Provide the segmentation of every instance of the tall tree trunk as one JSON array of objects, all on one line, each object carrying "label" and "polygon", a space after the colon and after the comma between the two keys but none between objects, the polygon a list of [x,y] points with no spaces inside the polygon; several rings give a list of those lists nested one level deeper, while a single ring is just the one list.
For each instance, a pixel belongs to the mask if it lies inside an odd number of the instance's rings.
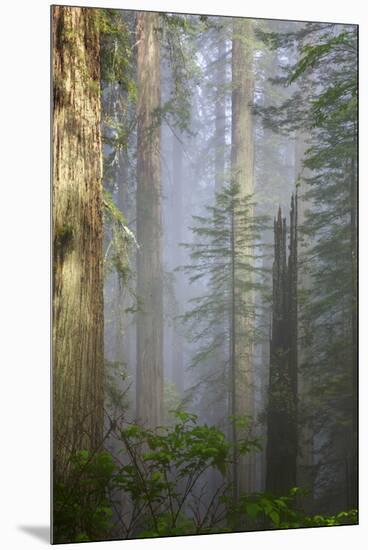
[{"label": "tall tree trunk", "polygon": [[297,343],[297,202],[293,196],[291,204],[290,221],[290,250],[288,263],[286,257],[286,220],[281,218],[281,208],[274,225],[275,245],[275,256],[273,268],[273,292],[272,333],[270,345],[270,369],[267,440],[267,452],[266,490],[277,495],[285,495],[296,483],[297,446]]},{"label": "tall tree trunk", "polygon": [[[305,369],[301,368],[298,375],[298,393],[299,407],[298,444],[299,449],[297,463],[297,486],[308,489],[308,494],[299,497],[300,504],[306,512],[313,512],[315,466],[313,420],[309,418],[304,418],[310,406],[310,396],[312,392],[313,382]],[[306,133],[299,130],[296,135],[294,143],[294,176],[298,191],[298,224],[301,228],[306,222],[306,214],[311,207],[310,200],[306,199],[304,195],[308,187],[306,180],[309,174],[309,169],[304,166],[304,157],[308,146]],[[308,359],[308,347],[306,340],[311,338],[310,328],[304,319],[304,305],[302,300],[298,305],[298,365],[302,366]],[[303,266],[303,257],[301,257],[301,267],[298,271],[298,287],[303,292],[311,292],[312,282],[308,265]],[[309,237],[302,233],[300,241],[304,257],[306,257],[311,248],[312,244]]]},{"label": "tall tree trunk", "polygon": [[[132,316],[128,314],[124,314],[125,310],[133,305],[133,301],[131,295],[122,286],[118,275],[116,284],[117,300],[117,305],[119,313],[119,317],[117,321],[117,340],[116,358],[124,363],[128,369],[131,362],[129,360],[132,343],[132,335],[127,333],[131,332],[130,328],[132,323]],[[136,212],[132,213],[131,203],[129,195],[128,175],[128,157],[127,150],[124,149],[120,152],[118,176],[118,207],[127,219],[134,218]],[[133,375],[133,371],[128,373]]]},{"label": "tall tree trunk", "polygon": [[[357,508],[358,504],[358,449],[357,445],[358,437],[358,332],[357,306],[358,302],[357,273],[357,201],[358,197],[357,184],[356,151],[356,140],[354,137],[354,149],[351,161],[350,174],[350,236],[352,260],[352,282],[351,303],[352,347],[352,370],[351,374],[352,386],[352,405],[351,454],[349,458],[349,470],[347,504],[349,509]],[[356,129],[354,124],[354,136],[356,136]]]},{"label": "tall tree trunk", "polygon": [[287,314],[288,325],[287,330],[289,339],[288,346],[288,371],[287,375],[290,386],[290,401],[289,405],[288,432],[288,483],[292,486],[296,486],[297,466],[298,440],[298,200],[297,195],[291,197],[289,249],[287,291],[287,303],[288,307]]},{"label": "tall tree trunk", "polygon": [[141,303],[137,318],[137,383],[136,387],[138,419],[148,426],[154,427],[161,423],[162,417],[163,389],[163,281],[161,239],[161,180],[160,157],[160,127],[156,116],[160,103],[160,47],[158,33],[159,15],[154,13],[139,12],[137,16],[137,39],[138,43],[137,62],[138,95],[138,119],[137,188],[137,237],[140,248],[137,257],[137,292]]},{"label": "tall tree trunk", "polygon": [[238,498],[239,494],[239,459],[237,451],[238,441],[238,432],[235,420],[236,415],[239,414],[238,410],[237,387],[238,379],[236,351],[237,350],[236,315],[236,297],[235,286],[236,282],[235,259],[236,252],[235,249],[235,225],[234,206],[231,213],[231,298],[230,317],[229,321],[230,333],[229,344],[230,370],[231,368],[230,377],[231,381],[230,392],[231,415],[233,418],[231,438],[233,445],[233,464],[232,469],[233,497],[235,502]]},{"label": "tall tree trunk", "polygon": [[226,143],[225,139],[226,123],[226,107],[225,100],[226,94],[225,90],[226,80],[226,61],[225,57],[226,53],[226,41],[224,35],[220,34],[218,41],[217,53],[218,57],[215,74],[216,74],[216,79],[215,84],[217,88],[217,93],[215,111],[215,146],[216,150],[215,155],[215,192],[217,193],[221,191],[224,183],[225,163],[225,147]]},{"label": "tall tree trunk", "polygon": [[[225,179],[225,166],[226,162],[225,158],[226,146],[226,98],[227,94],[226,85],[226,69],[227,65],[226,54],[226,34],[225,29],[221,29],[217,36],[217,59],[214,74],[214,80],[213,85],[216,91],[215,102],[215,133],[214,137],[215,153],[215,163],[214,186],[215,195],[223,190]],[[225,388],[227,375],[225,366],[228,358],[228,350],[225,343],[226,339],[224,336],[228,329],[228,323],[224,315],[217,329],[217,336],[220,342],[221,342],[216,349],[214,360],[216,369],[223,372],[223,383]],[[218,410],[213,410],[213,422],[223,422],[223,413],[218,406]],[[229,397],[231,402],[231,393],[230,388],[225,397],[225,409],[228,408]],[[215,471],[213,475],[217,475]]]},{"label": "tall tree trunk", "polygon": [[[252,194],[254,189],[254,159],[252,110],[254,86],[253,69],[253,54],[252,43],[253,37],[252,22],[247,19],[234,19],[233,26],[232,53],[232,125],[231,166],[232,180],[238,184],[240,189],[240,197],[245,197]],[[233,404],[232,409],[236,411],[236,415],[245,415],[252,417],[254,412],[252,358],[252,344],[251,340],[252,324],[251,314],[246,318],[240,313],[236,313],[234,337],[236,341],[234,355],[234,391],[232,396]],[[238,486],[241,492],[253,491],[255,482],[255,468],[254,457],[248,455],[239,458]],[[238,263],[242,256],[250,253],[250,248],[245,247],[241,250],[235,250]],[[238,225],[234,219],[235,244],[237,241]],[[255,297],[251,296],[246,297],[250,309]],[[235,438],[247,435],[237,429],[238,433]],[[235,280],[242,275],[235,273]]]},{"label": "tall tree trunk", "polygon": [[94,9],[57,6],[52,9],[53,69],[53,405],[54,479],[64,478],[67,473],[69,454],[78,449],[95,450],[101,444],[103,435],[103,390],[104,382],[103,359],[103,259],[102,240],[103,234],[102,211],[102,159],[100,129],[100,71],[99,36]]},{"label": "tall tree trunk", "polygon": [[[173,207],[173,255],[174,268],[183,265],[183,250],[180,245],[183,241],[182,231],[184,223],[183,198],[183,149],[182,145],[177,137],[173,134],[173,187],[172,191]],[[180,323],[175,319],[173,325],[173,380],[180,395],[182,395],[184,388],[184,378],[183,337],[180,331]],[[179,271],[176,275],[175,293],[179,309],[182,302],[181,296],[183,291],[183,273]],[[178,311],[176,315],[181,315],[183,311]]]}]

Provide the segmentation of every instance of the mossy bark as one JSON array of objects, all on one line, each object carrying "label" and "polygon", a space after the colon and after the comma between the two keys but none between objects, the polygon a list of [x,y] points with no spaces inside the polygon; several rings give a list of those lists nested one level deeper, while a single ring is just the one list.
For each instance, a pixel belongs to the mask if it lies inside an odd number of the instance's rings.
[{"label": "mossy bark", "polygon": [[54,480],[62,479],[67,475],[69,454],[78,449],[96,450],[101,443],[103,435],[103,269],[102,240],[103,234],[102,211],[102,162],[100,127],[100,91],[99,34],[94,10],[74,7],[54,6],[52,10],[53,94],[53,336],[53,436]]},{"label": "mossy bark", "polygon": [[162,232],[161,213],[160,127],[157,115],[160,104],[160,64],[159,15],[154,13],[139,12],[137,16],[137,33],[138,49],[137,53],[138,109],[137,131],[138,135],[137,168],[137,238],[140,248],[137,254],[137,290],[140,306],[137,316],[137,381],[136,386],[137,408],[137,418],[148,426],[155,427],[162,421],[163,391],[163,285],[161,237]]}]

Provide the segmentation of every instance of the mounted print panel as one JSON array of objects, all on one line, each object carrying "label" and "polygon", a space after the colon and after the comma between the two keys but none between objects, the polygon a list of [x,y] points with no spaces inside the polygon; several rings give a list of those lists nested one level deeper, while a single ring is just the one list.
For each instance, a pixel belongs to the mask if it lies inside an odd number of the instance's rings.
[{"label": "mounted print panel", "polygon": [[53,438],[53,543],[126,539],[357,524],[357,25],[58,6],[51,7],[52,46],[53,332],[52,396]]}]

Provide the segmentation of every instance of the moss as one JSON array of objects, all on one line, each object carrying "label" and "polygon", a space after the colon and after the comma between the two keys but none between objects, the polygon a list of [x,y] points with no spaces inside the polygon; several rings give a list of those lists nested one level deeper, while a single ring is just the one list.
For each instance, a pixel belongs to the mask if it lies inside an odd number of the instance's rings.
[{"label": "moss", "polygon": [[129,260],[129,253],[132,246],[139,247],[134,234],[129,228],[123,214],[115,204],[110,193],[104,189],[103,192],[103,198],[105,221],[111,233],[111,240],[108,249],[109,260],[105,255],[105,267],[108,271],[115,270],[123,284],[127,285],[132,273]]},{"label": "moss", "polygon": [[100,84],[99,80],[89,79],[88,84],[90,90],[93,95],[99,96],[100,92]]},{"label": "moss", "polygon": [[65,253],[66,250],[71,248],[74,238],[74,229],[72,225],[66,222],[62,227],[58,228],[55,232],[54,239],[55,252],[61,252]]},{"label": "moss", "polygon": [[107,211],[109,216],[113,222],[124,225],[127,225],[127,222],[123,214],[120,210],[115,204],[111,195],[106,189],[103,189],[103,197],[104,205]]}]

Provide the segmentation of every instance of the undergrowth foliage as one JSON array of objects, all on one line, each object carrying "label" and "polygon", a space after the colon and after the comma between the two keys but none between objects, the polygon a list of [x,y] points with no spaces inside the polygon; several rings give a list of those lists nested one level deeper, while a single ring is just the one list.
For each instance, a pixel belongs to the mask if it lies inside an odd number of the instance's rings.
[{"label": "undergrowth foliage", "polygon": [[[277,496],[265,493],[243,494],[235,503],[231,496],[229,471],[232,461],[232,445],[217,427],[198,424],[196,415],[180,411],[175,413],[175,423],[152,430],[137,424],[129,424],[124,421],[114,421],[110,431],[118,441],[117,450],[114,454],[106,451],[91,453],[81,450],[70,458],[70,473],[67,482],[56,484],[54,488],[54,542],[89,541],[118,538],[133,538],[250,530],[324,525],[325,526],[356,523],[356,511],[342,512],[335,516],[325,517],[321,516],[307,517],[296,507],[296,497],[302,492],[297,488],[291,488],[289,495]],[[210,493],[207,483],[207,476],[210,470],[217,470],[223,481]],[[241,443],[237,454],[253,452],[259,447],[258,442],[250,440],[247,444]]]}]

